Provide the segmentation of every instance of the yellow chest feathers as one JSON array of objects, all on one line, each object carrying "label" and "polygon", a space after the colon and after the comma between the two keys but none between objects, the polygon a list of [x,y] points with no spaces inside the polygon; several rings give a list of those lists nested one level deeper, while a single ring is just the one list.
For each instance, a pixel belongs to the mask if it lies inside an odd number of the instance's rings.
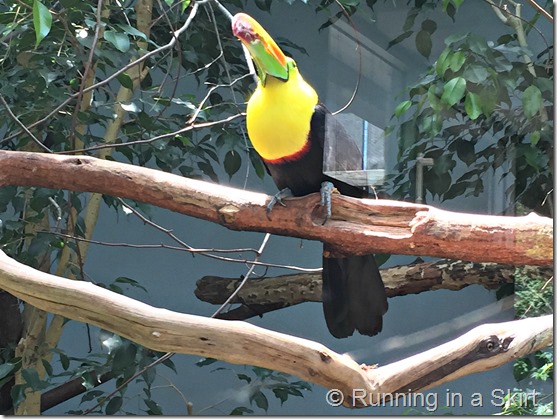
[{"label": "yellow chest feathers", "polygon": [[291,70],[287,81],[282,81],[269,76],[264,87],[260,83],[247,104],[247,128],[250,139],[257,152],[266,160],[274,160],[284,158],[295,154],[303,149],[306,144],[310,128],[310,121],[318,101],[317,94],[310,85],[305,82],[297,70]]}]

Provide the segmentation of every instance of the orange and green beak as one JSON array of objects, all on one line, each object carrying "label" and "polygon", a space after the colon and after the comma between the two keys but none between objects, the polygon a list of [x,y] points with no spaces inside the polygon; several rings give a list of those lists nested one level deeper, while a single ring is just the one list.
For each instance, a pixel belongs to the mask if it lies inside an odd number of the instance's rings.
[{"label": "orange and green beak", "polygon": [[286,57],[282,51],[276,43],[260,24],[256,20],[244,13],[237,13],[232,20],[232,29],[233,33],[247,48],[257,68],[259,78],[262,84],[265,86],[266,76],[271,76],[284,81],[288,81],[288,67]]}]

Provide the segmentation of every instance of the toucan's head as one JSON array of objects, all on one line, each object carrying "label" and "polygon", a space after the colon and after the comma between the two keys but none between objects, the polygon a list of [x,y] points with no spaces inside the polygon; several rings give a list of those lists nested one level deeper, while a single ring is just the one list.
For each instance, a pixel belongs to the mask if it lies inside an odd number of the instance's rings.
[{"label": "toucan's head", "polygon": [[255,19],[244,13],[237,13],[232,20],[232,29],[233,33],[247,48],[257,68],[259,79],[264,86],[268,75],[280,80],[287,81],[289,77],[289,71],[291,67],[292,60],[285,55],[276,43],[261,25]]}]

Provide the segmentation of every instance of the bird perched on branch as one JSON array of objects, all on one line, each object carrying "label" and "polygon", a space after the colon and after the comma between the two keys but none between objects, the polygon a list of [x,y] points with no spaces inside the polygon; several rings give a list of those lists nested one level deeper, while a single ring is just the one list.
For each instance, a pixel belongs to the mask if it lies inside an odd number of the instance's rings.
[{"label": "bird perched on branch", "polygon": [[[247,14],[239,13],[232,18],[232,32],[247,48],[256,66],[258,81],[257,87],[247,104],[247,131],[252,144],[259,155],[280,191],[271,202],[269,208],[286,196],[301,196],[320,191],[326,197],[335,188],[342,194],[355,197],[364,197],[364,190],[324,175],[323,170],[323,155],[326,119],[335,122],[333,117],[319,101],[317,93],[302,77],[294,60],[286,55],[260,24]],[[332,335],[339,338],[351,336],[355,330],[362,334],[373,336],[382,331],[382,317],[388,307],[384,286],[373,254],[341,257],[333,252],[324,243],[323,272],[323,307],[327,326]],[[356,146],[343,129],[335,129],[336,141],[342,141],[348,148]],[[322,198],[322,202],[331,202]]]}]

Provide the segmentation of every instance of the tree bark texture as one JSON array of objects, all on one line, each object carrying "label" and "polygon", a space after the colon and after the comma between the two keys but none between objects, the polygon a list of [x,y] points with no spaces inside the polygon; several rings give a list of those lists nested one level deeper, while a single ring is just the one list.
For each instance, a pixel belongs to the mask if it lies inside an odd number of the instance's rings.
[{"label": "tree bark texture", "polygon": [[517,265],[551,265],[553,260],[553,228],[551,219],[532,214],[522,217],[493,216],[445,211],[429,206],[386,200],[357,199],[338,195],[333,196],[333,217],[323,226],[324,214],[318,194],[286,200],[286,207],[276,206],[269,220],[266,213],[266,206],[270,197],[264,194],[234,189],[216,184],[187,178],[156,170],[83,156],[65,156],[31,152],[0,151],[0,187],[9,185],[32,186],[98,193],[136,200],[217,223],[234,230],[252,230],[322,241],[331,245],[341,254],[363,254],[377,252],[431,256],[482,262],[511,263]]},{"label": "tree bark texture", "polygon": [[[404,393],[421,391],[472,373],[491,369],[550,345],[553,339],[553,320],[552,315],[503,323],[482,325],[454,340],[432,349],[394,363],[378,367],[360,365],[348,356],[339,354],[316,342],[275,332],[243,322],[227,321],[180,313],[154,307],[115,293],[87,282],[70,280],[39,271],[15,261],[0,251],[0,288],[38,308],[71,319],[92,324],[118,334],[156,351],[184,353],[216,358],[232,363],[254,365],[296,375],[305,380],[339,391],[342,396],[342,404],[348,407],[365,407],[391,397],[398,397]],[[366,397],[358,397],[365,393]]]},{"label": "tree bark texture", "polygon": [[[388,297],[416,294],[427,291],[440,289],[459,290],[470,285],[478,284],[488,289],[495,289],[506,283],[514,283],[515,266],[490,263],[478,263],[459,261],[440,260],[440,261],[393,267],[380,270]],[[242,320],[283,308],[306,302],[320,302],[322,290],[321,272],[312,272],[268,277],[247,281],[232,302],[242,304],[242,307],[233,309],[218,317],[230,320]],[[198,299],[213,304],[223,304],[241,282],[240,278],[227,278],[212,276],[205,276],[197,281],[195,293]],[[549,279],[553,277],[553,268],[528,266],[524,268],[529,276]]]}]

